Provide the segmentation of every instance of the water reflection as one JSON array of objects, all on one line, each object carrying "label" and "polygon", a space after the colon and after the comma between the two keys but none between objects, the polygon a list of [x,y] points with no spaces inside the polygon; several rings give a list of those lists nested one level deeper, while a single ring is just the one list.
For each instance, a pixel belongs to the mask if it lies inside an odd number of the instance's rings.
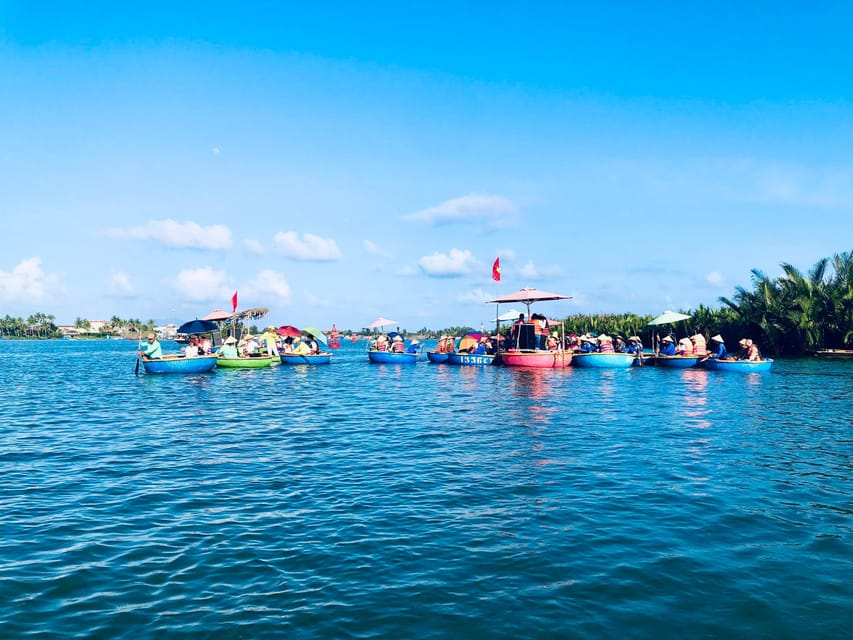
[{"label": "water reflection", "polygon": [[707,406],[708,400],[707,395],[708,371],[700,369],[684,369],[682,373],[686,389],[684,397],[684,415],[687,419],[686,423],[690,426],[698,428],[707,428],[712,425],[708,417],[710,411]]}]

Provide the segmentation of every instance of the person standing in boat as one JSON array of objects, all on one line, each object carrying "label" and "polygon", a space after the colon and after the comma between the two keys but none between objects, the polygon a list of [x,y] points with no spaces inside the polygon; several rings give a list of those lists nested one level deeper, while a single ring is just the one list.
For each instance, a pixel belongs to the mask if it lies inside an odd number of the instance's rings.
[{"label": "person standing in boat", "polygon": [[147,345],[138,351],[138,354],[144,358],[151,359],[160,359],[163,357],[162,348],[154,333],[149,333],[147,336]]},{"label": "person standing in boat", "polygon": [[277,337],[274,326],[269,326],[265,332],[261,336],[261,342],[266,348],[267,355],[276,356],[280,354],[276,343]]}]

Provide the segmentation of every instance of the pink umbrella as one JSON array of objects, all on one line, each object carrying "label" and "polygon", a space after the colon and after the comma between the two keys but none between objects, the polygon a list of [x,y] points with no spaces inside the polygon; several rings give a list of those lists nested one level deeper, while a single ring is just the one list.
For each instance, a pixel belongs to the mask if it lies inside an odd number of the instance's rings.
[{"label": "pink umbrella", "polygon": [[300,330],[294,326],[290,325],[284,325],[275,330],[277,334],[283,337],[297,337],[301,336]]},{"label": "pink umbrella", "polygon": [[229,319],[233,315],[220,309],[215,309],[215,310],[203,317],[202,319],[205,320],[217,322]]},{"label": "pink umbrella", "polygon": [[530,306],[533,302],[565,299],[569,299],[572,297],[540,290],[533,288],[524,288],[515,292],[487,302],[490,303],[524,303],[527,307],[528,318],[530,314]]},{"label": "pink umbrella", "polygon": [[369,325],[368,324],[368,328],[372,329],[377,328],[382,328],[388,325],[396,325],[398,321],[384,318],[385,317],[380,317]]}]

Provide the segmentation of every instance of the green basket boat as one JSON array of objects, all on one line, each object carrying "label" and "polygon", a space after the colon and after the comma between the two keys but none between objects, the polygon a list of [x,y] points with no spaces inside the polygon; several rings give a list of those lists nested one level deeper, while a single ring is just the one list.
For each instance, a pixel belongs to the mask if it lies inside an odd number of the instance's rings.
[{"label": "green basket boat", "polygon": [[253,369],[269,367],[272,363],[276,361],[278,357],[269,355],[271,356],[253,356],[233,358],[228,358],[220,357],[217,361],[218,368],[243,369]]}]

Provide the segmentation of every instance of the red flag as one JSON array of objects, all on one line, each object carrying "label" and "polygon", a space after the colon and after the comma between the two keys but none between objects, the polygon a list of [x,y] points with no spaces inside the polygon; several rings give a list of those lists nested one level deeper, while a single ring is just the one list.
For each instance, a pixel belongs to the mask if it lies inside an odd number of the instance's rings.
[{"label": "red flag", "polygon": [[238,293],[239,292],[235,291],[231,299],[232,305],[232,313],[237,311],[236,310],[238,302]]},{"label": "red flag", "polygon": [[492,279],[499,282],[501,280],[500,261],[499,257],[494,260],[492,271]]}]

